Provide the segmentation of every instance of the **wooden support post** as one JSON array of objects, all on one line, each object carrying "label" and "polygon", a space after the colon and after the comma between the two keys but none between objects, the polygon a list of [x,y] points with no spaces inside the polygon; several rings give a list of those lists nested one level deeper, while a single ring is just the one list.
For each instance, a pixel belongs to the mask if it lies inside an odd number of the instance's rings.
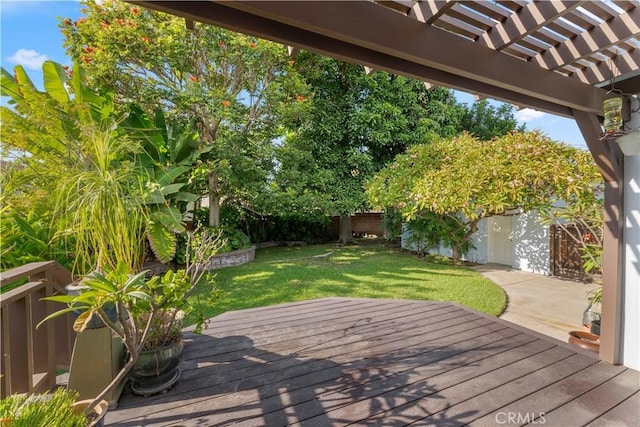
[{"label": "wooden support post", "polygon": [[596,115],[578,111],[573,111],[574,117],[583,135],[596,164],[602,174],[605,183],[604,206],[604,216],[602,273],[603,289],[602,306],[600,358],[609,363],[615,364],[620,363],[621,334],[623,293],[622,287],[624,251],[623,244],[623,222],[622,218],[623,200],[622,180],[624,175],[623,170],[624,159],[616,144],[609,141],[601,141],[599,138],[602,131]]}]

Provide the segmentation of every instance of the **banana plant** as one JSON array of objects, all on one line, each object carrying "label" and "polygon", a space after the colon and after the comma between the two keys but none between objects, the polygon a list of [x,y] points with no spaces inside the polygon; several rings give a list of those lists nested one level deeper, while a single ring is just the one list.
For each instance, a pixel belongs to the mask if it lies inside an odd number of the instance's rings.
[{"label": "banana plant", "polygon": [[160,261],[167,262],[175,256],[177,242],[176,233],[181,233],[185,231],[183,220],[188,204],[198,200],[200,195],[189,192],[188,187],[201,155],[211,150],[212,146],[202,146],[199,134],[193,125],[183,125],[176,122],[167,122],[162,110],[156,110],[153,121],[137,105],[131,105],[127,118],[122,122],[130,137],[140,142],[143,151],[136,156],[136,163],[147,171],[151,178],[145,202],[150,209],[150,213],[147,228],[147,235],[153,252]]},{"label": "banana plant", "polygon": [[65,67],[52,61],[46,61],[42,64],[44,91],[40,91],[33,83],[21,65],[15,66],[13,76],[2,67],[0,74],[0,94],[9,98],[6,106],[1,106],[3,121],[3,142],[34,155],[51,154],[70,164],[84,160],[81,144],[84,129],[91,124],[104,124],[112,119],[115,108],[111,95],[99,95],[84,85],[84,71],[79,63],[75,63],[69,76]]}]

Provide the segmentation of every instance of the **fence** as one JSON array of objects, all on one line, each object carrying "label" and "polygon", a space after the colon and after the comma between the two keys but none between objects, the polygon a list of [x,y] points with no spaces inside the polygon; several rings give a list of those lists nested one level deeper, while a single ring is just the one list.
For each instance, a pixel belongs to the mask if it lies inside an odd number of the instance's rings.
[{"label": "fence", "polygon": [[[356,236],[373,235],[380,237],[384,236],[384,230],[383,213],[379,212],[365,212],[363,213],[359,212],[352,215],[351,218],[352,223],[351,225],[352,231]],[[333,238],[337,238],[339,236],[340,228],[340,217],[332,217],[332,225],[331,234]]]},{"label": "fence", "polygon": [[42,298],[66,292],[64,286],[72,281],[70,272],[54,261],[32,263],[0,273],[0,287],[6,289],[10,284],[26,279],[26,283],[14,289],[3,292],[0,296],[0,305],[2,360],[0,371],[0,394],[2,398],[12,394],[45,392],[56,386],[56,369],[69,369],[75,334],[72,327],[74,321],[70,313],[44,323],[40,328],[35,328],[46,316],[66,306],[58,303],[42,300]]}]

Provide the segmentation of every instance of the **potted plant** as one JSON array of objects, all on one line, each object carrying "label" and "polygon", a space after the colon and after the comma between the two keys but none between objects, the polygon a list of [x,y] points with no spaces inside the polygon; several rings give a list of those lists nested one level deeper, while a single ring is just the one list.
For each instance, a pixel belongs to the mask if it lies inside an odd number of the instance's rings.
[{"label": "potted plant", "polygon": [[[44,298],[47,300],[65,303],[70,307],[58,311],[45,318],[40,324],[50,319],[70,311],[82,311],[74,323],[74,329],[79,332],[83,331],[95,315],[121,339],[128,354],[127,361],[110,383],[88,404],[85,410],[90,411],[102,402],[106,395],[123,380],[137,360],[150,329],[155,313],[150,313],[146,322],[141,324],[140,318],[130,315],[138,310],[139,306],[153,300],[148,290],[158,278],[146,279],[146,270],[134,275],[129,273],[129,267],[121,261],[114,269],[109,271],[104,275],[96,271],[92,272],[82,280],[83,290],[76,295],[60,295]],[[105,308],[111,305],[115,306],[116,316],[115,320],[106,313]]]},{"label": "potted plant", "polygon": [[177,382],[181,374],[179,366],[183,349],[182,330],[185,315],[196,316],[195,332],[200,332],[206,325],[206,318],[201,309],[200,297],[194,305],[189,303],[188,298],[197,286],[205,286],[209,287],[202,293],[211,303],[219,294],[213,285],[212,275],[206,270],[206,264],[210,255],[215,253],[222,245],[219,235],[204,230],[194,242],[195,231],[187,233],[187,243],[185,268],[175,271],[169,270],[161,277],[147,282],[147,289],[152,298],[138,305],[133,315],[142,325],[151,319],[150,328],[137,361],[132,368],[132,391],[137,394],[146,396],[165,391]]}]

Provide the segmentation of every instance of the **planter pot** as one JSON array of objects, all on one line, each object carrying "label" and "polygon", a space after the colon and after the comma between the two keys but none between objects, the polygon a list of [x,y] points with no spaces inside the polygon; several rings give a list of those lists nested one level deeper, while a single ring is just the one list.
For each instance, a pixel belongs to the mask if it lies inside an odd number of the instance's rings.
[{"label": "planter pot", "polygon": [[570,331],[568,341],[569,343],[588,350],[598,353],[600,346],[599,336],[591,333],[580,331]]},{"label": "planter pot", "polygon": [[132,390],[135,394],[147,396],[165,391],[174,385],[180,377],[181,373],[179,366],[183,350],[184,344],[182,339],[177,341],[162,348],[142,352],[133,367],[130,374],[133,378],[132,386]]},{"label": "planter pot", "polygon": [[[92,410],[89,414],[87,414],[88,427],[104,427],[104,418],[107,412],[109,406],[107,400],[101,400]],[[87,407],[92,401],[92,399],[76,401],[73,405],[74,410],[78,413],[84,412]]]},{"label": "planter pot", "polygon": [[[77,283],[73,283],[64,287],[67,291],[68,295],[79,295],[83,291],[88,289],[88,287]],[[109,303],[104,306],[104,310],[108,318],[115,323],[118,320],[116,308],[113,303]],[[95,314],[88,323],[85,329],[94,329],[101,328],[106,326],[102,320]],[[75,319],[84,311],[80,310],[75,310],[71,312]]]},{"label": "planter pot", "polygon": [[591,332],[591,326],[594,321],[600,321],[600,314],[592,308],[592,304],[590,301],[588,305],[584,311],[582,321],[584,328],[584,332]]}]

